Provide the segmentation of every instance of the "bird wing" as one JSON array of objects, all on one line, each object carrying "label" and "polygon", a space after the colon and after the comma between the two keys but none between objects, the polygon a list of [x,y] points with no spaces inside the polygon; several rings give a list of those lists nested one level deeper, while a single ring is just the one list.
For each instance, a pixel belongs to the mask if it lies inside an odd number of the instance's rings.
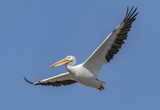
[{"label": "bird wing", "polygon": [[36,82],[35,83],[31,82],[24,77],[24,80],[29,83],[32,84],[36,85],[49,86],[56,86],[57,87],[63,85],[69,85],[77,82],[70,76],[69,72],[66,73],[63,73],[59,75],[44,79],[40,81]]},{"label": "bird wing", "polygon": [[90,71],[97,76],[98,75],[100,70],[104,64],[108,63],[119,50],[124,42],[124,40],[128,39],[127,38],[127,35],[130,30],[131,26],[133,22],[136,18],[136,15],[139,13],[135,11],[138,9],[136,7],[134,10],[134,5],[131,9],[130,11],[128,6],[127,9],[126,15],[124,19],[118,27],[110,34],[108,36],[103,42],[92,54],[83,64],[83,66],[87,68]]}]

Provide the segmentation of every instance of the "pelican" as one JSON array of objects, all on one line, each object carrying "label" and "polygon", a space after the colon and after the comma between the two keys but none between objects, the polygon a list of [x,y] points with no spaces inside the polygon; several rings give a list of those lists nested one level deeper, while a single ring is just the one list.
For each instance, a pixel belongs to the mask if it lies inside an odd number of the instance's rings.
[{"label": "pelican", "polygon": [[40,81],[36,82],[31,82],[24,77],[24,80],[29,83],[35,85],[55,86],[57,87],[63,85],[69,85],[77,82],[89,87],[95,88],[101,91],[104,89],[105,84],[106,83],[98,79],[98,76],[103,65],[110,62],[110,61],[119,50],[124,42],[127,38],[127,35],[130,30],[132,24],[135,20],[138,13],[137,11],[136,13],[137,8],[133,8],[135,7],[133,5],[131,9],[130,10],[128,6],[127,9],[127,11],[125,17],[119,26],[110,34],[108,36],[103,42],[91,55],[84,63],[77,65],[75,65],[76,61],[76,58],[73,56],[68,56],[65,58],[57,62],[50,66],[50,68],[56,67],[60,66],[65,65],[66,68],[68,72],[60,74],[59,75],[44,79]]}]

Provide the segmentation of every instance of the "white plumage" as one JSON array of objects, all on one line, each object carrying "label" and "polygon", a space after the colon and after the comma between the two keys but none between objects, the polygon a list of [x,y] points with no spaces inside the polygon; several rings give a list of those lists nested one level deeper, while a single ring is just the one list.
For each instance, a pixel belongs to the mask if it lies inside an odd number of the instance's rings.
[{"label": "white plumage", "polygon": [[55,67],[60,66],[65,64],[66,68],[68,72],[49,78],[42,80],[38,82],[33,83],[29,81],[24,77],[24,78],[28,83],[36,85],[49,85],[56,86],[67,85],[72,84],[78,82],[84,85],[91,87],[96,88],[103,91],[105,83],[102,81],[98,80],[97,76],[98,76],[101,69],[104,64],[108,63],[119,50],[124,42],[127,38],[127,35],[130,29],[133,22],[136,18],[135,18],[138,13],[139,12],[135,13],[137,9],[136,7],[134,10],[134,5],[129,12],[129,10],[128,6],[127,9],[126,15],[125,17],[121,24],[110,34],[108,36],[103,42],[92,54],[84,63],[74,66],[76,62],[76,60],[74,56],[69,56],[58,62],[50,66],[51,67]]}]

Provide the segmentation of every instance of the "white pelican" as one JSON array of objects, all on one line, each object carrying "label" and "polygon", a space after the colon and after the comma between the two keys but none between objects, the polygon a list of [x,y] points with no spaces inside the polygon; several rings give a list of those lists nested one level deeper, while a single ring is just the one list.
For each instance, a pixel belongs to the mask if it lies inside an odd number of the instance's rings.
[{"label": "white pelican", "polygon": [[84,85],[98,89],[101,91],[104,89],[105,82],[99,80],[97,77],[99,74],[100,70],[104,64],[109,63],[110,60],[113,59],[114,54],[116,54],[119,50],[124,42],[127,38],[127,35],[130,29],[133,22],[136,18],[136,14],[137,16],[138,12],[136,12],[137,8],[134,9],[134,6],[129,10],[128,6],[127,9],[126,15],[125,17],[121,24],[110,34],[108,36],[103,42],[92,54],[84,63],[74,66],[76,62],[76,60],[74,56],[68,56],[62,60],[61,60],[50,66],[51,68],[53,67],[57,67],[65,64],[66,68],[68,72],[67,73],[63,73],[59,75],[44,79],[38,82],[33,83],[29,81],[24,77],[25,81],[31,84],[38,85],[45,85],[50,86],[48,85],[54,86],[69,85],[78,82]]}]

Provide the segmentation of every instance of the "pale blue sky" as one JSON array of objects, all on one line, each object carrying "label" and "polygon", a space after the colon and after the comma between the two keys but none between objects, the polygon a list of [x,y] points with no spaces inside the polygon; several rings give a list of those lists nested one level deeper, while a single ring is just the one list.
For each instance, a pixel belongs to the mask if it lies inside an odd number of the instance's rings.
[{"label": "pale blue sky", "polygon": [[[0,109],[3,110],[81,110],[139,110],[160,110],[160,57],[160,43],[159,45],[160,37],[159,33],[160,17],[159,10],[160,12],[160,0],[78,0],[1,0],[0,3],[0,66],[0,80]],[[102,80],[107,83],[105,90],[101,92],[95,89],[79,84],[74,84],[69,86],[55,87],[34,86],[27,83],[23,80],[23,76],[25,76],[32,81],[36,81],[62,73],[66,71],[64,66],[52,69],[48,67],[55,62],[69,55],[74,55],[77,59],[77,64],[86,60],[95,49],[99,46],[109,33],[113,31],[118,26],[125,16],[127,6],[131,6],[134,5],[138,7],[139,14],[131,29],[128,38],[118,54],[114,58],[110,63],[104,66],[99,77]]]}]

